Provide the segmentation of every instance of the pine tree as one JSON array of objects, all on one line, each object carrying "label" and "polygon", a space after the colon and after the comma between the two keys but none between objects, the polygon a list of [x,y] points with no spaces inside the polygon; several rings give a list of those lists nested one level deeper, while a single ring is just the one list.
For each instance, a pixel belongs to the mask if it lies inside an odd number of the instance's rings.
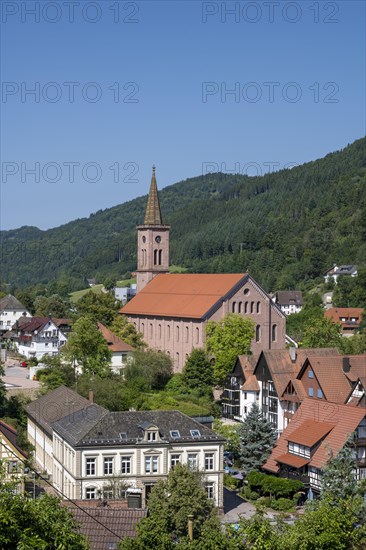
[{"label": "pine tree", "polygon": [[239,454],[243,465],[243,469],[246,474],[261,467],[267,459],[276,440],[276,433],[271,423],[264,417],[257,404],[254,403],[245,420],[239,428],[238,432],[240,439],[240,450]]},{"label": "pine tree", "polygon": [[327,464],[322,473],[321,486],[321,498],[332,503],[336,503],[347,498],[353,498],[360,493],[360,488],[356,478],[356,471],[354,454],[355,452],[352,446],[352,440],[349,440],[339,452],[336,456],[331,456]]}]

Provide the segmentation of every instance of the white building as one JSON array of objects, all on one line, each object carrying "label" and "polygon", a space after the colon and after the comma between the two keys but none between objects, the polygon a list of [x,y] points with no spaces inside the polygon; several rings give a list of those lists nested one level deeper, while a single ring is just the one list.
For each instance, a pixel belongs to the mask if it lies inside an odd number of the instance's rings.
[{"label": "white building", "polygon": [[82,499],[113,498],[113,484],[120,482],[129,486],[131,490],[140,492],[143,508],[151,488],[160,480],[167,478],[170,469],[180,462],[203,472],[204,482],[208,497],[213,500],[218,508],[223,508],[223,453],[224,439],[210,429],[178,411],[152,411],[110,412],[94,404],[53,423],[53,483],[67,497],[73,499]]},{"label": "white building", "polygon": [[37,467],[51,475],[53,472],[53,436],[52,423],[67,415],[73,414],[77,411],[85,409],[90,405],[90,401],[84,398],[75,392],[64,386],[61,386],[56,389],[48,393],[26,406],[26,410],[28,419],[27,433],[28,439],[35,449],[33,455]]},{"label": "white building", "polygon": [[40,359],[45,355],[58,355],[61,347],[67,342],[67,335],[70,330],[71,321],[66,319],[59,319],[47,317],[34,317],[32,318],[23,320],[14,326],[13,329],[17,334],[15,342],[19,353],[23,355],[28,359],[33,357]]},{"label": "white building", "polygon": [[357,266],[351,264],[338,266],[334,263],[333,267],[326,271],[324,275],[325,282],[329,282],[333,279],[334,283],[336,284],[338,280],[339,276],[348,276],[355,277],[358,275]]},{"label": "white building", "polygon": [[111,353],[111,368],[113,372],[118,373],[121,369],[125,368],[132,356],[134,348],[119,338],[117,336],[101,323],[98,322],[98,328],[106,342]]},{"label": "white building", "polygon": [[294,313],[298,313],[302,310],[303,304],[303,299],[302,292],[294,290],[295,291],[279,291],[275,294],[274,301],[285,315],[289,315]]},{"label": "white building", "polygon": [[20,318],[25,317],[31,318],[31,315],[26,309],[13,295],[9,294],[0,300],[0,335],[5,332],[10,331],[13,326]]},{"label": "white building", "polygon": [[137,291],[137,284],[132,284],[128,287],[115,287],[114,290],[115,298],[120,301],[121,301],[123,305],[125,304],[136,295]]}]

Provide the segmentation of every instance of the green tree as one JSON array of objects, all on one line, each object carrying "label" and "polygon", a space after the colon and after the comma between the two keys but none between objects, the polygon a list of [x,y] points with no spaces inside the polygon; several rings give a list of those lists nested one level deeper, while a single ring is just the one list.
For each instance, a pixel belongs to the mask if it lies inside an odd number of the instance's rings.
[{"label": "green tree", "polygon": [[113,321],[109,328],[114,334],[125,342],[130,345],[136,349],[142,349],[146,347],[146,345],[143,340],[143,335],[137,331],[134,325],[128,321],[126,316],[118,314],[113,320]]},{"label": "green tree", "polygon": [[37,371],[36,377],[43,385],[43,391],[46,393],[62,385],[69,387],[72,387],[76,382],[75,370],[71,364],[61,360],[61,355],[55,356],[46,355],[42,358],[42,362],[46,367]]},{"label": "green tree", "polygon": [[73,366],[80,365],[86,374],[105,376],[109,374],[110,370],[111,353],[108,348],[107,344],[93,319],[89,317],[80,317],[73,325],[73,329],[69,337],[67,342],[63,347],[61,351],[62,357],[69,361]]},{"label": "green tree", "polygon": [[321,498],[335,504],[342,500],[360,495],[360,484],[356,478],[356,472],[354,456],[355,449],[351,438],[343,447],[336,456],[331,456],[327,464],[322,473],[321,494]]},{"label": "green tree", "polygon": [[215,360],[213,368],[215,381],[219,383],[223,382],[232,369],[238,355],[250,354],[250,350],[251,342],[254,337],[255,322],[250,318],[244,318],[237,314],[227,314],[223,319],[217,322],[209,321],[206,327],[206,346],[208,354],[214,356]]},{"label": "green tree", "polygon": [[4,376],[5,372],[3,363],[0,360],[0,418],[4,416],[5,416],[7,408],[6,393],[6,389],[5,384],[2,379],[2,376]]},{"label": "green tree", "polygon": [[[194,517],[193,526],[194,539],[199,540],[204,530],[207,521],[213,512],[213,503],[208,498],[202,485],[203,481],[200,473],[189,470],[187,466],[179,463],[170,472],[167,480],[158,482],[151,491],[148,502],[148,517],[141,520],[137,528],[137,536],[132,545],[130,541],[122,541],[119,549],[124,550],[132,548],[139,549],[167,549],[180,548],[179,543],[187,543],[188,529],[188,517],[191,513]],[[219,523],[217,524],[218,533],[220,531]]]},{"label": "green tree", "polygon": [[232,452],[236,459],[239,455],[240,449],[239,425],[224,424],[219,418],[214,419],[213,430],[226,439],[225,447],[225,451]]},{"label": "green tree", "polygon": [[242,462],[245,473],[258,469],[264,464],[270,453],[276,440],[276,433],[271,423],[265,418],[260,410],[258,405],[254,402],[243,423],[241,423],[238,432],[240,440],[240,459]]},{"label": "green tree", "polygon": [[304,334],[302,342],[302,346],[308,348],[314,348],[337,347],[341,345],[342,333],[341,325],[335,323],[330,319],[323,317],[323,318],[314,320],[305,327]]},{"label": "green tree", "polygon": [[86,550],[90,548],[86,540],[78,531],[78,527],[70,512],[66,508],[61,506],[59,499],[46,494],[34,500],[13,493],[13,483],[7,483],[0,479],[0,549],[5,550],[49,550],[53,549]]},{"label": "green tree", "polygon": [[114,295],[107,293],[95,293],[89,290],[77,303],[76,308],[78,317],[82,317],[87,316],[93,319],[95,322],[98,321],[107,326],[110,326],[113,322],[121,305],[121,303],[115,299]]},{"label": "green tree", "polygon": [[197,348],[192,351],[188,358],[184,367],[182,379],[184,384],[191,390],[196,390],[201,393],[206,393],[211,390],[213,383],[213,368],[204,350]]},{"label": "green tree", "polygon": [[138,350],[133,353],[133,360],[128,363],[124,370],[124,375],[128,386],[131,386],[135,383],[142,384],[143,388],[156,390],[164,388],[167,383],[171,378],[173,370],[173,366],[172,361],[168,354],[154,350],[148,349],[146,350]]},{"label": "green tree", "polygon": [[62,298],[57,294],[53,294],[52,296],[37,296],[34,301],[35,316],[44,317],[50,316],[58,318],[67,318],[70,314],[70,302]]}]

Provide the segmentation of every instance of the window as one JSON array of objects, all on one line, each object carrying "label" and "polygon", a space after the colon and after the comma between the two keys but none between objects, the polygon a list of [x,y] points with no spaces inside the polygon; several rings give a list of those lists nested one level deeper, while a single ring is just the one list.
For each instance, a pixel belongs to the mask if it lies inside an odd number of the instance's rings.
[{"label": "window", "polygon": [[235,313],[236,306],[236,302],[233,302],[232,305],[232,313]]},{"label": "window", "polygon": [[253,301],[251,302],[250,311],[252,313],[254,313],[254,307],[255,303]]},{"label": "window", "polygon": [[288,444],[288,447],[289,453],[293,454],[307,458],[310,458],[310,448],[290,441]]},{"label": "window", "polygon": [[195,453],[189,453],[188,456],[187,465],[188,463],[188,468],[192,470],[196,470],[198,466],[197,454]]},{"label": "window", "polygon": [[214,453],[205,453],[205,470],[214,470]]},{"label": "window", "polygon": [[260,312],[261,304],[259,300],[257,303],[256,310],[257,314],[261,313]]},{"label": "window", "polygon": [[86,476],[92,476],[96,475],[96,459],[94,458],[86,458]]},{"label": "window", "polygon": [[96,497],[96,488],[94,487],[88,487],[87,489],[86,487],[86,491],[85,495],[86,499],[95,499]]},{"label": "window", "polygon": [[199,430],[197,429],[193,429],[191,430],[190,431],[191,435],[193,438],[200,437],[200,435],[201,435]]},{"label": "window", "polygon": [[197,326],[196,331],[196,344],[200,343],[199,342],[199,329]]},{"label": "window", "polygon": [[241,313],[242,311],[242,302],[238,302],[238,313]]},{"label": "window", "polygon": [[247,400],[247,392],[244,392],[244,400]]},{"label": "window", "polygon": [[121,440],[126,440],[127,438],[127,433],[125,432],[121,432],[119,435]]},{"label": "window", "polygon": [[104,460],[104,475],[112,475],[113,473],[113,457],[105,457]]},{"label": "window", "polygon": [[158,252],[155,248],[154,253],[154,265],[157,265],[158,263],[157,254],[158,256]]},{"label": "window", "polygon": [[145,457],[145,472],[146,474],[157,473],[158,471],[158,456],[147,456],[149,457]]},{"label": "window", "polygon": [[112,499],[114,498],[113,489],[107,488],[103,488],[103,499],[108,500]]},{"label": "window", "polygon": [[214,500],[214,483],[206,483],[205,485],[205,489],[207,494],[207,498],[210,500]]},{"label": "window", "polygon": [[158,337],[160,341],[161,338],[161,334],[162,336],[161,329],[161,324],[159,324],[158,327]]},{"label": "window", "polygon": [[309,387],[308,390],[308,395],[311,397],[315,396],[314,395],[314,391],[312,387]]},{"label": "window", "polygon": [[156,431],[150,431],[148,432],[147,433],[147,440],[151,442],[152,441],[156,441],[157,439],[157,435]]},{"label": "window", "polygon": [[153,336],[153,325],[154,324],[150,323],[150,338],[154,337]]},{"label": "window", "polygon": [[314,378],[314,374],[312,370],[309,370],[308,373],[308,377],[310,378]]},{"label": "window", "polygon": [[255,331],[255,340],[256,342],[260,342],[261,336],[261,329],[260,325],[257,325]]},{"label": "window", "polygon": [[187,344],[189,341],[189,328],[188,325],[185,329],[185,340]]},{"label": "window", "polygon": [[129,456],[121,456],[121,474],[125,475],[130,474],[131,474],[131,457]]},{"label": "window", "polygon": [[176,326],[176,341],[179,342],[180,334],[179,326]]},{"label": "window", "polygon": [[8,473],[11,474],[20,473],[21,471],[21,463],[15,460],[9,460],[8,463]]},{"label": "window", "polygon": [[318,398],[322,398],[323,397],[323,393],[321,389],[318,389],[317,392],[317,396]]},{"label": "window", "polygon": [[170,432],[170,436],[175,439],[178,438],[180,438],[180,432],[177,430],[171,430]]},{"label": "window", "polygon": [[248,288],[247,288],[245,289],[244,290],[244,295],[247,295],[245,296],[249,295],[249,291],[250,292]]},{"label": "window", "polygon": [[170,338],[170,325],[167,325],[167,339],[169,342]]},{"label": "window", "polygon": [[171,468],[174,468],[180,461],[180,455],[178,454],[172,454],[171,457],[170,462]]},{"label": "window", "polygon": [[159,265],[162,265],[162,250],[159,250],[158,257],[158,261]]},{"label": "window", "polygon": [[273,325],[272,326],[272,341],[276,341],[277,337],[277,325],[275,324]]},{"label": "window", "polygon": [[244,305],[244,312],[245,314],[248,313],[248,302],[246,301]]}]

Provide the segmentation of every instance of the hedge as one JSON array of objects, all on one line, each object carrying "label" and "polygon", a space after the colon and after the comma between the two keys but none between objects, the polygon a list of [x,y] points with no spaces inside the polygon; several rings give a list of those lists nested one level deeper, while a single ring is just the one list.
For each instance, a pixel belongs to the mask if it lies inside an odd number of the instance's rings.
[{"label": "hedge", "polygon": [[270,495],[276,498],[285,497],[283,498],[291,497],[296,493],[304,488],[304,484],[300,481],[283,478],[280,478],[255,471],[251,471],[247,477],[248,485],[251,490],[258,492],[262,496]]}]

